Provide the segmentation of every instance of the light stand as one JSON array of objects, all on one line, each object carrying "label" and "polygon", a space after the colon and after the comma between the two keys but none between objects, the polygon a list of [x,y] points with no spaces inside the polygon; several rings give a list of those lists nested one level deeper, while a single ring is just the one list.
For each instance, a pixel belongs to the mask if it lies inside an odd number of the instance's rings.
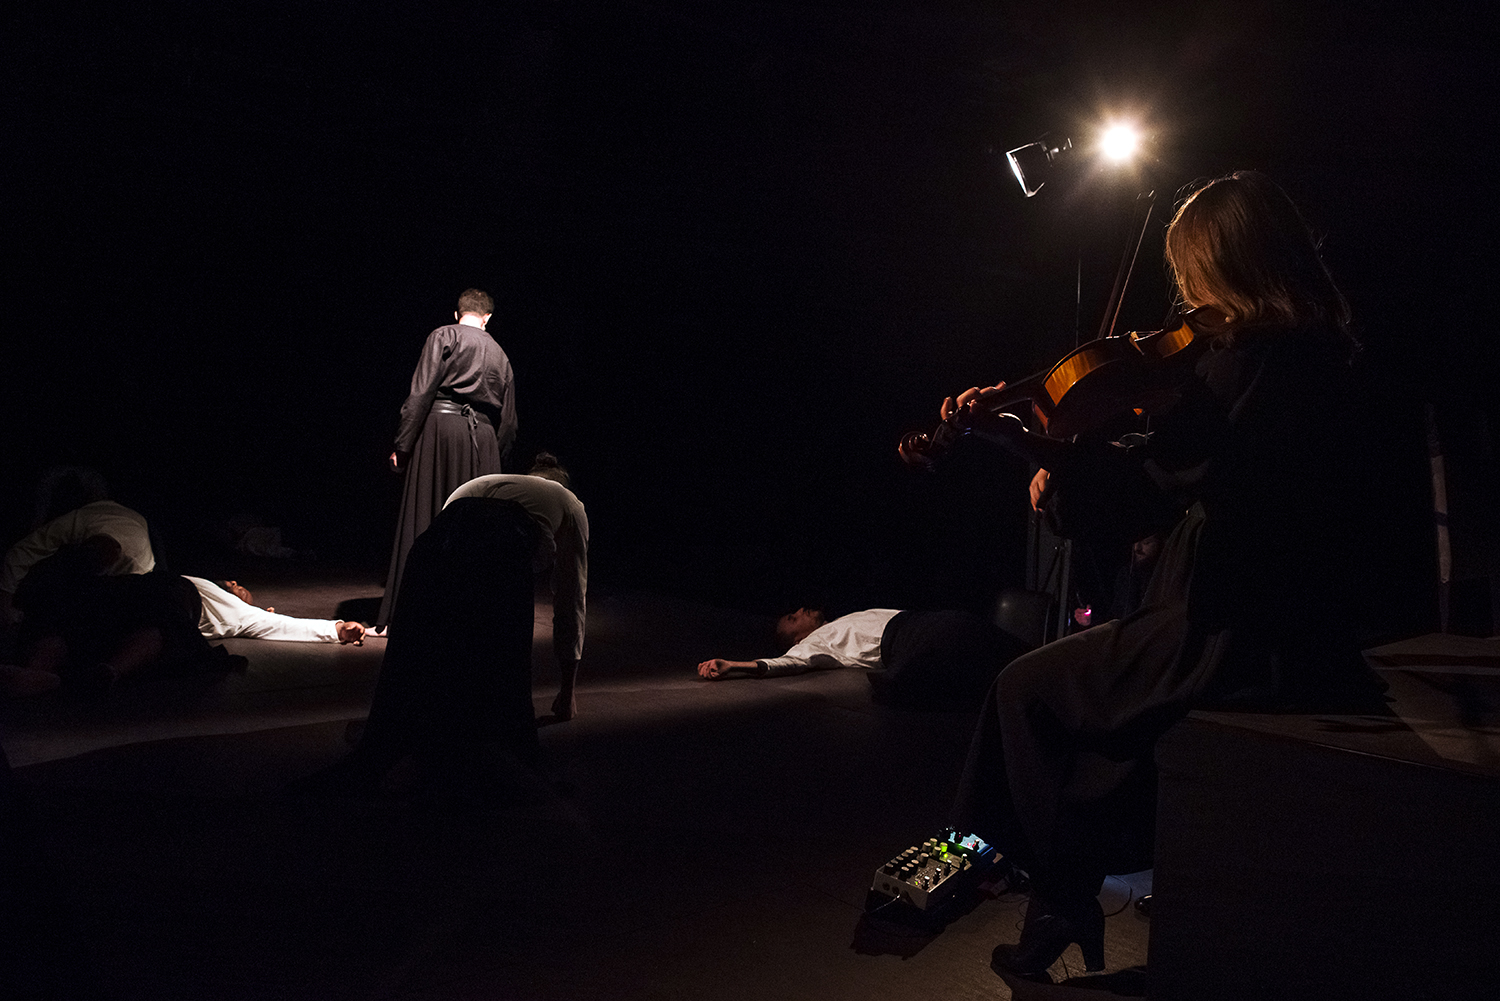
[{"label": "light stand", "polygon": [[[1060,638],[1067,634],[1072,620],[1072,597],[1074,556],[1072,540],[1057,537],[1046,527],[1044,518],[1037,510],[1029,514],[1027,554],[1027,590],[1048,594],[1056,611],[1052,638]],[[1076,163],[1075,148],[1070,138],[1056,143],[1045,135],[1035,141],[1007,152],[1007,160],[1025,196],[1034,197],[1048,181]],[[1140,249],[1154,213],[1155,190],[1138,193],[1134,208],[1139,223],[1130,227],[1107,307],[1104,312],[1097,336],[1101,338],[1112,336]],[[1081,339],[1082,279],[1083,249],[1079,248],[1075,297],[1075,349]],[[1134,137],[1128,137],[1126,154],[1134,148]],[[1113,128],[1115,142],[1119,140],[1122,127]],[[1050,560],[1044,567],[1044,551],[1050,549]]]}]

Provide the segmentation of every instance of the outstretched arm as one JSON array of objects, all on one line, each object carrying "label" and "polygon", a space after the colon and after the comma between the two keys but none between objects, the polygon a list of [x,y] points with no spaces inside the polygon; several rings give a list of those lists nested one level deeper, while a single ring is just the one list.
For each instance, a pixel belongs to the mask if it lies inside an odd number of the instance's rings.
[{"label": "outstretched arm", "polygon": [[210,640],[240,637],[288,641],[356,643],[363,639],[364,629],[360,623],[347,621],[298,618],[277,613],[271,608],[262,608],[246,601],[254,595],[234,581],[225,582],[237,591],[227,590],[205,579],[186,576],[199,592],[202,602],[199,624],[199,632]]},{"label": "outstretched arm", "polygon": [[711,680],[718,680],[733,672],[745,673],[754,676],[764,676],[766,672],[765,665],[755,661],[732,661],[721,659],[715,659],[702,662],[697,666],[700,677]]}]

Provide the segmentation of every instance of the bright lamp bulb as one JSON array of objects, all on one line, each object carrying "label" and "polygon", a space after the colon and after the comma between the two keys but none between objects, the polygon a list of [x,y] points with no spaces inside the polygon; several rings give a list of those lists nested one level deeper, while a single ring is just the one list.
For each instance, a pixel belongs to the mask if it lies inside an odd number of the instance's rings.
[{"label": "bright lamp bulb", "polygon": [[1103,154],[1108,158],[1117,162],[1122,162],[1130,158],[1136,152],[1140,141],[1139,136],[1133,127],[1123,124],[1109,126],[1101,136],[1100,147]]}]

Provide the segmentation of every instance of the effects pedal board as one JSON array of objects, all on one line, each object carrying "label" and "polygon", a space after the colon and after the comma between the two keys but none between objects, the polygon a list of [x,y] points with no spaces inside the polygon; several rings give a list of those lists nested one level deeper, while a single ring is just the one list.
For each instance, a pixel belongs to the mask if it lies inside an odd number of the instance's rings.
[{"label": "effects pedal board", "polygon": [[941,837],[928,839],[919,846],[909,847],[875,871],[871,892],[902,900],[923,911],[929,911],[950,899],[960,888],[974,886],[994,867],[1000,857],[998,852],[976,836],[950,831]]}]

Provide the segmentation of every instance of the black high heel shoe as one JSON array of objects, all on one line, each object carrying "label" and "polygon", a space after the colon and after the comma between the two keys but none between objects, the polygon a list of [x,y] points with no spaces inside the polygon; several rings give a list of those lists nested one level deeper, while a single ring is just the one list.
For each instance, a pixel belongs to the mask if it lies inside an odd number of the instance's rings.
[{"label": "black high heel shoe", "polygon": [[992,968],[1002,968],[1018,976],[1031,977],[1043,975],[1072,943],[1080,945],[1086,972],[1101,972],[1104,968],[1104,916],[1097,899],[1091,898],[1074,906],[1062,908],[1051,905],[1034,896],[1029,902],[1019,944],[997,946],[992,954]]}]

